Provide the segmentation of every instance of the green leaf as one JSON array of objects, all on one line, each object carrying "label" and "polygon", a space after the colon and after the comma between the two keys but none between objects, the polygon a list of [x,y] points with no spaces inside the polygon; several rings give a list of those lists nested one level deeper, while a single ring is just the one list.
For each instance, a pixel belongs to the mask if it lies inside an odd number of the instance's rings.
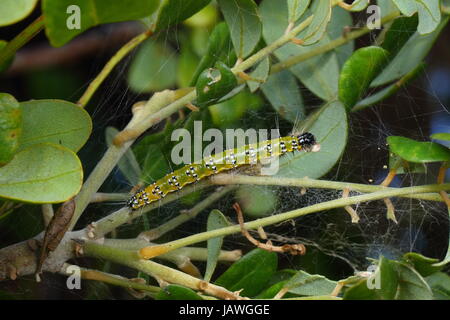
[{"label": "green leaf", "polygon": [[[220,253],[224,236],[210,239],[207,241],[208,255],[206,269],[204,277],[204,281],[210,282],[212,276],[216,267]],[[229,223],[226,217],[218,210],[212,210],[208,216],[207,225],[207,231],[218,229],[229,226]]]},{"label": "green leaf", "polygon": [[394,299],[396,294],[399,283],[398,278],[397,269],[391,260],[381,257],[379,265],[372,275],[368,278],[364,278],[356,283],[356,284],[345,290],[343,298],[346,300],[390,300]]},{"label": "green leaf", "polygon": [[436,29],[439,24],[441,20],[440,4],[440,0],[393,0],[396,5],[402,13],[407,16],[411,16],[417,12],[418,12],[419,22],[417,30],[420,34],[427,34],[432,32]]},{"label": "green leaf", "polygon": [[159,292],[157,294],[155,297],[156,300],[203,300],[201,296],[199,296],[196,292],[189,288],[184,287],[179,285],[172,284],[167,286]]},{"label": "green leaf", "polygon": [[270,61],[269,57],[267,57],[262,60],[250,74],[252,78],[260,80],[261,82],[253,81],[251,80],[247,81],[247,84],[249,88],[252,93],[259,89],[262,84],[263,81],[263,83],[266,81],[269,76],[270,66]]},{"label": "green leaf", "polygon": [[400,300],[430,300],[434,297],[430,287],[421,275],[415,270],[407,264],[395,261],[391,262],[396,266],[399,281],[399,285],[397,291],[395,299]]},{"label": "green leaf", "polygon": [[426,281],[431,288],[433,295],[434,299],[439,300],[450,300],[450,276],[442,272],[437,272],[425,278]]},{"label": "green leaf", "polygon": [[296,22],[305,12],[309,5],[310,1],[311,0],[287,0],[288,6],[288,20],[291,24],[292,23]]},{"label": "green leaf", "polygon": [[38,1],[39,0],[2,0],[0,3],[0,26],[4,26],[13,24],[27,17],[34,9]]},{"label": "green leaf", "polygon": [[277,268],[278,261],[276,253],[270,252],[260,249],[254,249],[236,262],[216,280],[216,284],[224,287],[232,291],[237,291],[243,289],[240,295],[250,297],[255,295],[264,288]]},{"label": "green leaf", "polygon": [[177,55],[170,47],[162,44],[152,39],[149,39],[142,44],[132,62],[131,63],[128,74],[128,84],[130,85],[131,89],[138,93],[160,91],[171,87],[175,85],[177,77]]},{"label": "green leaf", "polygon": [[19,147],[19,140],[21,136],[23,123],[22,118],[22,107],[12,95],[5,93],[0,93],[0,168],[12,160]]},{"label": "green leaf", "polygon": [[373,87],[384,85],[401,77],[415,69],[421,63],[428,53],[442,30],[448,22],[450,18],[450,16],[446,16],[441,22],[436,30],[429,34],[425,35],[421,35],[417,32],[412,36],[408,40],[395,57],[377,78],[375,78],[371,85]]},{"label": "green leaf", "polygon": [[242,0],[238,1],[218,0],[218,3],[223,14],[230,31],[231,37],[237,57],[243,59],[249,55],[254,49],[258,43],[261,37],[261,31],[262,27],[257,5],[253,0]]},{"label": "green leaf", "polygon": [[372,46],[356,50],[350,58],[343,65],[339,79],[339,98],[344,104],[349,111],[352,108],[364,94],[371,82],[379,73],[387,61],[388,52],[380,47]]},{"label": "green leaf", "polygon": [[158,10],[155,25],[156,25],[155,30],[159,31],[173,25],[177,24],[182,21],[192,16],[198,12],[211,2],[211,0],[163,0]]},{"label": "green leaf", "polygon": [[450,149],[447,148],[439,144],[432,142],[419,142],[408,138],[397,136],[391,136],[387,138],[390,149],[390,151],[398,155],[402,158],[408,161],[418,163],[423,163],[445,161],[450,161]]},{"label": "green leaf", "polygon": [[276,208],[278,203],[278,199],[276,195],[273,191],[271,187],[267,186],[242,186],[238,188],[236,193],[236,197],[245,215],[255,218],[260,218],[272,214]]},{"label": "green leaf", "polygon": [[[142,176],[142,172],[140,167],[132,150],[133,149],[128,149],[119,161],[117,165],[119,169],[131,185],[136,186],[140,181],[140,177]],[[112,140],[120,131],[113,127],[107,127],[105,131],[105,136],[108,147],[112,145]]]},{"label": "green leaf", "polygon": [[376,277],[379,276],[380,285],[379,289],[377,288],[374,289],[377,293],[380,299],[387,299],[389,300],[394,299],[395,295],[396,295],[399,282],[397,273],[395,267],[391,261],[391,260],[381,257],[379,263],[379,265],[373,276],[376,283]]},{"label": "green leaf", "polygon": [[439,140],[450,141],[450,133],[434,133],[436,134],[432,134],[431,137],[433,139]]},{"label": "green leaf", "polygon": [[92,129],[92,122],[88,113],[82,108],[72,103],[61,100],[46,99],[42,100],[33,100],[21,103],[23,110],[23,132],[20,141],[20,151],[32,145],[44,142],[48,142],[61,145],[70,149],[76,153],[85,144],[91,133]]},{"label": "green leaf", "polygon": [[410,252],[403,255],[402,259],[407,263],[413,266],[415,270],[416,270],[422,275],[420,276],[426,277],[432,274],[441,270],[444,266],[436,266],[435,264],[439,262],[439,259],[429,258],[414,252]]},{"label": "green leaf", "polygon": [[218,60],[224,61],[229,55],[232,49],[232,45],[229,30],[227,24],[224,22],[220,22],[212,31],[208,41],[208,45],[205,54],[198,65],[191,82],[191,86],[196,83],[201,72],[208,68],[212,67]]},{"label": "green leaf", "polygon": [[327,0],[315,0],[311,7],[311,12],[314,16],[309,26],[297,36],[303,41],[303,46],[308,46],[312,44],[316,43],[321,40],[326,33],[327,26],[331,18],[332,6],[331,1]]},{"label": "green leaf", "polygon": [[72,0],[43,0],[42,5],[42,10],[45,17],[45,23],[46,33],[52,45],[58,47],[64,45],[76,36],[88,29],[97,25],[109,23],[139,19],[149,15],[157,9],[159,2],[158,0],[142,0],[138,1],[132,0],[124,0],[111,2],[102,0],[80,0],[75,2]]},{"label": "green leaf", "polygon": [[347,117],[344,106],[340,102],[336,101],[324,105],[314,114],[307,120],[307,124],[313,124],[308,126],[304,129],[314,134],[318,142],[321,146],[320,152],[301,152],[295,153],[290,157],[284,157],[280,158],[280,169],[277,175],[284,177],[299,178],[303,177],[318,178],[327,173],[335,164],[341,156],[345,148],[347,141]]},{"label": "green leaf", "polygon": [[305,107],[303,99],[296,80],[292,73],[288,70],[284,70],[270,76],[268,80],[261,87],[262,91],[273,107],[283,118],[293,123],[303,120],[305,116]]},{"label": "green leaf", "polygon": [[405,17],[401,16],[403,17],[396,18],[392,23],[386,33],[381,47],[386,50],[390,53],[390,57],[395,57],[395,56],[407,42],[410,38],[416,32],[417,28],[418,20],[416,16],[410,17]]},{"label": "green leaf", "polygon": [[304,271],[300,270],[286,283],[285,288],[288,288],[290,293],[306,296],[327,295],[331,294],[337,283],[336,281],[332,281],[321,275],[312,275]]},{"label": "green leaf", "polygon": [[56,203],[65,201],[77,194],[81,187],[83,179],[83,173],[80,161],[74,152],[67,148],[59,145],[47,143],[33,145],[17,153],[13,160],[5,166],[0,169],[0,197],[20,201],[36,203]]},{"label": "green leaf", "polygon": [[[317,96],[324,100],[332,100],[336,98],[338,92],[339,64],[336,53],[332,51],[304,61],[289,68],[295,76],[311,91]],[[260,12],[262,17],[263,27],[263,37],[267,43],[272,43],[284,34],[287,25],[288,9],[285,1],[281,1],[263,0],[260,6]],[[330,40],[328,35],[325,34],[319,42],[309,46],[301,46],[291,43],[286,44],[274,52],[275,56],[281,61],[294,56],[306,54],[317,47],[327,44]]]},{"label": "green leaf", "polygon": [[[5,63],[0,64],[0,73],[8,69],[9,67],[12,63],[14,59],[14,57],[13,57],[4,62]],[[8,43],[7,41],[1,40],[0,41],[0,52],[5,48]]]},{"label": "green leaf", "polygon": [[345,290],[343,297],[344,300],[374,300],[378,299],[378,297],[375,290],[370,290],[367,285],[367,279],[360,279],[356,284]]},{"label": "green leaf", "polygon": [[197,103],[200,107],[210,105],[215,103],[237,86],[237,81],[235,76],[229,67],[223,63],[219,61],[217,61],[214,68],[209,68],[203,71],[200,75],[198,79],[196,84],[197,98]]}]

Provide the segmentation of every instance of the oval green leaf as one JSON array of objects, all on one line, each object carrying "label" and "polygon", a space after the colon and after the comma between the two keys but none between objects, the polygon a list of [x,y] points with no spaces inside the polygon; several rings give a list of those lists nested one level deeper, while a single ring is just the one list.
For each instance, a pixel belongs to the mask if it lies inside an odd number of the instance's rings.
[{"label": "oval green leaf", "polygon": [[236,262],[216,280],[216,284],[224,287],[232,291],[237,291],[243,289],[240,296],[252,297],[261,292],[277,269],[278,261],[276,253],[267,251],[260,249],[254,249]]},{"label": "oval green leaf", "polygon": [[56,203],[65,201],[77,194],[81,187],[83,179],[83,172],[81,163],[75,153],[69,149],[62,146],[48,143],[43,143],[31,146],[17,153],[13,160],[5,166],[0,169],[0,197],[20,201],[36,203]]},{"label": "oval green leaf", "polygon": [[127,80],[131,89],[138,93],[160,91],[171,87],[176,84],[177,76],[177,55],[170,47],[161,44],[152,39],[149,39],[140,47],[130,66]]},{"label": "oval green leaf", "polygon": [[22,133],[22,108],[21,106],[12,95],[5,93],[0,93],[0,167],[11,161],[19,147],[19,140]]},{"label": "oval green leaf", "polygon": [[[216,267],[220,253],[224,237],[215,237],[217,238],[212,238],[207,241],[207,248],[208,253],[206,269],[204,277],[204,280],[208,282],[210,281]],[[208,217],[207,224],[207,231],[218,229],[229,226],[229,223],[226,217],[220,211],[215,209],[211,211]]]},{"label": "oval green leaf", "polygon": [[431,142],[419,142],[405,137],[397,136],[391,136],[387,138],[390,149],[390,151],[396,154],[402,158],[410,162],[421,163],[435,162],[446,161],[450,161],[450,149],[447,148],[437,143]]},{"label": "oval green leaf", "polygon": [[77,1],[69,0],[43,0],[42,5],[42,10],[45,17],[45,22],[46,34],[52,45],[58,47],[64,45],[76,36],[82,33],[88,29],[97,25],[115,22],[135,20],[145,17],[151,14],[158,8],[159,0],[142,0],[138,1],[130,0],[113,1],[95,0],[81,0]]},{"label": "oval green leaf", "polygon": [[197,103],[200,107],[209,105],[213,104],[230,92],[237,86],[237,81],[235,76],[229,67],[222,62],[217,61],[214,68],[209,68],[203,71],[200,75],[198,79],[196,84],[197,98]]},{"label": "oval green leaf", "polygon": [[344,104],[349,111],[352,108],[364,94],[371,82],[379,73],[387,61],[388,52],[380,47],[372,46],[356,50],[350,58],[343,65],[339,79],[339,98]]},{"label": "oval green leaf", "polygon": [[300,178],[304,177],[315,178],[319,178],[328,172],[336,163],[340,158],[345,148],[347,141],[347,132],[348,128],[347,117],[344,107],[341,102],[335,101],[327,104],[322,107],[306,121],[313,124],[304,130],[313,133],[321,147],[320,152],[296,152],[290,157],[280,157],[280,168],[277,175],[283,177]]},{"label": "oval green leaf", "polygon": [[218,3],[223,14],[230,31],[231,37],[237,57],[243,59],[249,55],[255,48],[261,37],[262,26],[257,6],[253,0],[242,0],[238,1],[218,0]]},{"label": "oval green leaf", "polygon": [[229,30],[227,25],[224,21],[216,25],[211,34],[208,41],[208,45],[205,53],[197,67],[197,68],[192,78],[191,85],[195,85],[201,72],[208,68],[212,67],[217,60],[225,61],[229,57],[232,50],[232,45]]},{"label": "oval green leaf", "polygon": [[13,24],[27,17],[33,10],[37,4],[38,0],[2,0],[0,3],[0,26],[4,26],[8,25]]},{"label": "oval green leaf", "polygon": [[297,82],[293,74],[288,70],[284,70],[270,76],[266,82],[261,87],[262,91],[273,107],[283,118],[293,123],[300,120],[303,120],[305,116],[305,105]]},{"label": "oval green leaf", "polygon": [[74,104],[63,100],[43,99],[45,100],[33,100],[20,103],[23,109],[23,132],[20,141],[20,151],[32,145],[44,142],[48,142],[64,146],[76,152],[85,144],[91,133],[92,129],[92,122],[90,116],[85,110]]}]

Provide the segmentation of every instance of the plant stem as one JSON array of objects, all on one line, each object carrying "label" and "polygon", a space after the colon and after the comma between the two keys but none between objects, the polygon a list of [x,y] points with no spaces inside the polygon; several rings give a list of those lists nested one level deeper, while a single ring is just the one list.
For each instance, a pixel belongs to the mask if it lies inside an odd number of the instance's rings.
[{"label": "plant stem", "polygon": [[[372,31],[372,30],[367,27],[362,28],[362,29],[350,32],[336,39],[331,41],[324,45],[315,48],[305,53],[295,56],[293,56],[276,64],[272,66],[270,74],[276,73],[288,68],[292,67],[292,66],[309,59],[332,50],[347,43]],[[389,22],[400,16],[400,12],[394,12],[384,17],[381,21],[382,25]]]},{"label": "plant stem", "polygon": [[306,19],[300,24],[289,32],[278,39],[266,47],[262,49],[238,65],[231,69],[233,73],[238,74],[236,73],[242,72],[254,65],[265,57],[273,52],[285,44],[293,39],[296,35],[309,26],[312,21],[313,17],[312,15]]},{"label": "plant stem", "polygon": [[116,65],[136,47],[145,40],[149,38],[153,33],[150,29],[145,32],[140,34],[133,38],[127,43],[118,50],[114,55],[106,64],[101,71],[96,77],[89,85],[87,89],[77,103],[79,106],[84,108],[102,83],[111,72]]},{"label": "plant stem", "polygon": [[[438,192],[442,190],[450,190],[450,184],[435,184],[429,185],[388,189],[375,192],[369,194],[337,199],[320,203],[299,209],[248,222],[244,225],[246,229],[254,229],[279,223],[288,220],[293,219],[316,212],[323,211],[355,204],[365,202],[391,197],[416,193],[433,192]],[[156,246],[144,248],[139,251],[142,258],[150,258],[154,257],[153,253],[161,254],[196,243],[205,241],[212,238],[224,236],[240,232],[240,225],[232,226],[213,230],[197,234]]]},{"label": "plant stem", "polygon": [[[161,291],[161,288],[154,286],[149,285],[129,279],[116,275],[103,272],[96,270],[84,268],[80,268],[81,270],[81,278],[88,280],[94,280],[104,282],[113,285],[123,287],[128,289],[132,289],[144,291],[148,292],[152,296]],[[66,270],[70,265],[66,264],[63,269]],[[71,275],[65,272],[61,272],[65,275]]]},{"label": "plant stem", "polygon": [[[299,187],[312,188],[331,189],[342,190],[347,189],[359,192],[368,193],[383,190],[398,189],[396,188],[392,188],[376,185],[370,185],[353,183],[311,179],[309,178],[285,178],[279,177],[257,176],[218,174],[210,179],[211,183],[215,184],[224,185],[242,184],[247,185],[261,185],[284,186]],[[436,193],[422,193],[420,194],[415,194],[403,195],[400,197],[405,197],[433,201],[442,201],[441,197]]]},{"label": "plant stem", "polygon": [[41,31],[44,27],[44,17],[40,16],[9,42],[8,43],[3,50],[0,51],[0,66],[6,62],[11,58],[12,58],[17,51],[28,42]]},{"label": "plant stem", "polygon": [[159,280],[163,280],[170,283],[179,284],[198,291],[202,291],[208,294],[224,299],[240,299],[239,295],[229,291],[219,286],[212,284],[163,265],[151,261],[147,261],[137,258],[135,251],[128,251],[115,248],[98,244],[91,241],[83,243],[83,251],[84,255],[108,260],[125,265],[146,273]]},{"label": "plant stem", "polygon": [[181,214],[165,223],[155,228],[145,232],[142,232],[139,237],[143,238],[149,241],[156,239],[160,237],[166,233],[174,229],[185,222],[195,218],[198,214],[211,205],[220,199],[229,192],[233,191],[237,186],[230,186],[224,187],[213,193],[190,209],[182,212]]}]

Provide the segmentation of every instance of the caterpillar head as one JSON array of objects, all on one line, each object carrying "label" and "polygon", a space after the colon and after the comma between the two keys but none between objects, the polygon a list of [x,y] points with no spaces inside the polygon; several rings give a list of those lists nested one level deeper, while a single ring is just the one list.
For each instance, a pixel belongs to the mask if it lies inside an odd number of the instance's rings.
[{"label": "caterpillar head", "polygon": [[314,135],[308,132],[303,133],[297,136],[298,142],[298,143],[302,148],[303,149],[309,152],[309,151],[316,152],[320,150],[320,146],[316,141]]}]

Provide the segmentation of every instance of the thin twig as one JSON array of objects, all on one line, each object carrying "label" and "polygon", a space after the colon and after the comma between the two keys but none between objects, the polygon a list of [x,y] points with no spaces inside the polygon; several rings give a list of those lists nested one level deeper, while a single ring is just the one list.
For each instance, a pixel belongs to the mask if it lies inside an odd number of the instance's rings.
[{"label": "thin twig", "polygon": [[282,246],[276,246],[272,244],[270,240],[265,243],[262,243],[251,236],[245,227],[244,223],[243,214],[241,209],[238,203],[235,203],[233,206],[236,212],[240,228],[241,228],[241,233],[253,244],[257,247],[264,250],[271,252],[286,253],[293,255],[304,255],[306,252],[306,247],[302,244],[286,244]]},{"label": "thin twig", "polygon": [[153,30],[148,30],[132,39],[118,50],[115,55],[111,58],[96,77],[90,84],[87,89],[77,103],[80,106],[84,108],[87,104],[93,95],[106,78],[117,64],[126,56],[137,46],[153,34]]},{"label": "thin twig", "polygon": [[0,65],[2,65],[6,62],[13,57],[16,52],[39,33],[44,27],[44,17],[40,16],[9,42],[0,52]]}]

